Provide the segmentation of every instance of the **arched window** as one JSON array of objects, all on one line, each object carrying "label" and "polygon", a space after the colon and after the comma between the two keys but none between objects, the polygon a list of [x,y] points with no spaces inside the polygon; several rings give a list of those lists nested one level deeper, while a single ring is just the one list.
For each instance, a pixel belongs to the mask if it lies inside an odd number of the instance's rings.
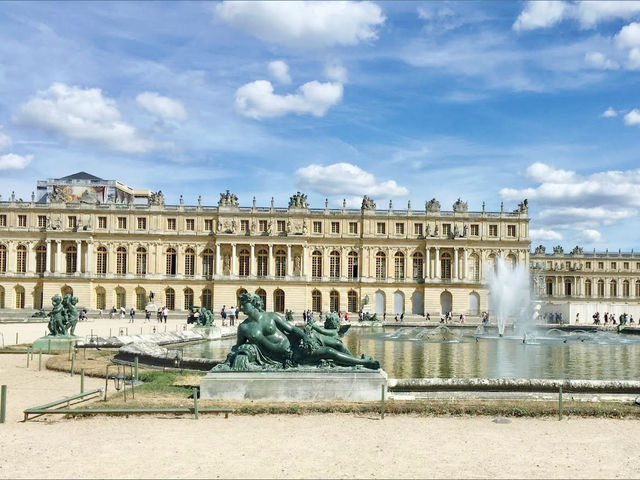
[{"label": "arched window", "polygon": [[507,260],[507,264],[512,268],[510,269],[514,269],[517,263],[517,260],[514,254],[509,254],[506,259]]},{"label": "arched window", "polygon": [[478,315],[479,312],[480,298],[478,293],[473,292],[469,294],[469,310],[468,314],[471,315]]},{"label": "arched window", "polygon": [[215,259],[214,252],[210,249],[205,249],[202,256],[203,260],[203,275],[206,277],[212,277],[214,274],[214,257]]},{"label": "arched window", "polygon": [[127,271],[127,249],[121,246],[117,248],[116,253],[116,275],[126,275]]},{"label": "arched window", "polygon": [[136,309],[140,311],[144,311],[145,308],[147,303],[147,298],[145,289],[141,287],[137,287],[135,293],[136,291]]},{"label": "arched window", "polygon": [[283,290],[279,289],[278,289],[274,291],[274,311],[277,312],[284,313],[285,311],[285,294]]},{"label": "arched window", "polygon": [[102,287],[97,287],[96,290],[96,309],[106,310],[106,292],[104,288]]},{"label": "arched window", "polygon": [[591,280],[586,280],[585,283],[585,296],[589,297],[592,296],[592,284]]},{"label": "arched window", "polygon": [[115,291],[116,297],[116,308],[119,309],[122,307],[126,307],[126,291],[121,287],[117,287]]},{"label": "arched window", "polygon": [[241,249],[238,255],[239,263],[239,276],[245,277],[250,275],[250,257],[249,250],[245,249]]},{"label": "arched window", "polygon": [[147,250],[143,247],[138,247],[136,251],[136,274],[139,276],[143,276],[147,274]]},{"label": "arched window", "polygon": [[635,284],[635,295],[636,297],[640,297],[640,280],[637,280]]},{"label": "arched window", "polygon": [[33,307],[36,309],[42,309],[44,306],[44,294],[42,285],[37,285],[34,287],[33,294]]},{"label": "arched window", "polygon": [[240,300],[240,296],[244,293],[247,293],[247,290],[243,288],[240,289],[236,291],[236,306],[238,306],[238,309],[241,304]]},{"label": "arched window", "polygon": [[174,310],[175,308],[175,291],[171,288],[167,288],[165,291],[165,307],[169,310]]},{"label": "arched window", "polygon": [[403,280],[405,277],[405,255],[401,252],[396,252],[394,256],[394,278],[397,280]]},{"label": "arched window", "polygon": [[0,273],[6,273],[7,267],[7,247],[4,245],[0,245]]},{"label": "arched window", "polygon": [[451,262],[452,264],[451,255],[446,252],[441,254],[441,279],[451,279]]},{"label": "arched window", "polygon": [[597,283],[597,296],[600,297],[604,297],[605,293],[604,292],[604,282],[601,278]]},{"label": "arched window", "polygon": [[46,271],[46,255],[47,249],[46,245],[41,244],[36,247],[36,273],[41,274]]},{"label": "arched window", "polygon": [[0,286],[0,309],[4,309],[5,307],[5,292],[4,288]]},{"label": "arched window", "polygon": [[24,245],[19,245],[16,250],[17,254],[16,263],[16,273],[26,273],[26,260],[27,250]]},{"label": "arched window", "polygon": [[76,272],[77,260],[77,249],[75,245],[72,245],[67,247],[65,251],[66,261],[66,273],[69,274]]},{"label": "arched window", "polygon": [[173,248],[168,248],[166,251],[166,275],[171,276],[175,276],[177,268],[177,259],[176,250]]},{"label": "arched window", "polygon": [[423,278],[423,268],[424,262],[422,253],[417,252],[412,255],[413,263],[412,267],[413,271],[413,279],[419,279]]},{"label": "arched window", "polygon": [[468,274],[470,279],[476,282],[480,280],[480,274],[479,270],[480,264],[478,256],[475,254],[473,254],[468,257]]},{"label": "arched window", "polygon": [[260,277],[266,277],[268,274],[268,253],[266,249],[260,249],[257,253],[257,275]]},{"label": "arched window", "polygon": [[358,299],[356,291],[350,290],[347,295],[348,299],[348,303],[347,308],[348,312],[358,312]]},{"label": "arched window", "polygon": [[616,297],[617,295],[617,284],[616,280],[611,280],[610,285],[610,296],[612,297]]},{"label": "arched window", "polygon": [[285,250],[278,250],[275,254],[275,268],[277,277],[285,277],[287,273],[287,258]]},{"label": "arched window", "polygon": [[572,294],[572,281],[569,279],[565,279],[565,295],[567,296],[571,296]]},{"label": "arched window", "polygon": [[332,279],[336,279],[340,277],[340,253],[337,251],[332,251],[330,254],[330,276]]},{"label": "arched window", "polygon": [[386,256],[384,252],[380,251],[376,254],[376,279],[386,279]]},{"label": "arched window", "polygon": [[348,258],[348,279],[357,279],[359,276],[359,267],[358,269],[359,256],[357,252],[351,251],[348,255],[347,260]]},{"label": "arched window", "polygon": [[192,248],[188,248],[185,250],[184,261],[184,275],[190,277],[194,276],[195,270],[194,272],[195,266],[195,253]]},{"label": "arched window", "polygon": [[322,299],[321,294],[318,290],[313,290],[312,293],[312,311],[315,312],[321,312],[322,303]]},{"label": "arched window", "polygon": [[187,287],[184,291],[184,310],[188,310],[190,307],[194,305],[194,293],[192,289]]},{"label": "arched window", "polygon": [[25,289],[21,286],[16,286],[15,289],[16,297],[16,301],[15,308],[18,309],[24,309],[25,307]]},{"label": "arched window", "polygon": [[255,292],[262,301],[264,310],[266,311],[267,309],[266,297],[266,293],[263,289],[259,289]]},{"label": "arched window", "polygon": [[107,272],[107,251],[106,247],[102,246],[97,248],[96,263],[96,274],[101,275],[105,275]]},{"label": "arched window", "polygon": [[630,288],[629,281],[625,280],[623,283],[623,296],[625,297],[629,297],[630,295]]},{"label": "arched window", "polygon": [[546,284],[546,294],[550,296],[554,295],[553,294],[553,279],[551,278],[547,278],[546,281],[545,286]]},{"label": "arched window", "polygon": [[497,272],[498,264],[498,259],[496,255],[495,254],[491,254],[487,256],[489,263],[493,266],[493,270],[495,274]]},{"label": "arched window", "polygon": [[212,309],[212,293],[210,289],[204,289],[202,292],[202,307],[206,308],[210,310]]},{"label": "arched window", "polygon": [[312,253],[312,276],[314,279],[318,279],[322,277],[322,253],[317,250]]},{"label": "arched window", "polygon": [[338,312],[340,309],[340,301],[339,294],[337,291],[333,290],[330,293],[330,311],[333,312]]}]

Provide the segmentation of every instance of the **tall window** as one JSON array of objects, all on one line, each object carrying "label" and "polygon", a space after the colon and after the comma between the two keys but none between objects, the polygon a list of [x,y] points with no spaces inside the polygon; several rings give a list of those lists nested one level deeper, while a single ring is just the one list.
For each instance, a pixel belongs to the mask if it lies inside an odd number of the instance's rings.
[{"label": "tall window", "polygon": [[190,307],[194,305],[194,293],[192,289],[187,287],[184,291],[184,302],[183,309],[188,311],[189,307]]},{"label": "tall window", "polygon": [[250,257],[248,249],[242,249],[239,253],[239,275],[245,277],[250,274]]},{"label": "tall window", "polygon": [[137,288],[139,289],[136,289],[136,309],[143,312],[146,306],[146,301],[147,299],[145,290],[141,288]]},{"label": "tall window", "polygon": [[571,280],[567,279],[566,281],[565,279],[565,295],[567,296],[571,296],[572,294],[572,284]]},{"label": "tall window", "polygon": [[332,251],[330,254],[330,277],[335,279],[340,277],[340,253],[337,251]]},{"label": "tall window", "polygon": [[613,297],[617,296],[617,282],[614,280],[613,279],[610,283],[610,296]]},{"label": "tall window", "polygon": [[[312,276],[314,279],[318,279],[322,277],[322,253],[317,250],[312,253]],[[319,311],[321,310],[316,310]]]},{"label": "tall window", "polygon": [[640,297],[640,280],[637,280],[635,284],[635,295],[636,297]]},{"label": "tall window", "polygon": [[625,297],[629,297],[630,295],[630,286],[628,281],[626,279],[623,283],[623,296]]},{"label": "tall window", "polygon": [[184,260],[185,264],[185,268],[184,272],[185,276],[194,276],[195,258],[195,253],[193,249],[189,248],[185,250],[185,255]]},{"label": "tall window", "polygon": [[127,227],[127,217],[119,217],[117,218],[118,224],[118,229],[126,229]]},{"label": "tall window", "polygon": [[[18,215],[18,227],[26,227],[27,225],[27,215]],[[76,218],[74,217],[73,217],[74,219]],[[71,225],[70,226],[71,228]]]},{"label": "tall window", "polygon": [[604,297],[604,281],[602,280],[598,280],[597,285],[597,296],[600,297]]},{"label": "tall window", "polygon": [[66,254],[66,273],[69,274],[76,272],[77,254],[77,250],[76,246],[72,245],[65,250]]},{"label": "tall window", "polygon": [[554,295],[553,294],[553,280],[551,279],[547,279],[546,282],[546,294],[550,296]]},{"label": "tall window", "polygon": [[175,231],[176,229],[176,219],[174,218],[171,218],[167,219],[167,230],[171,230]]},{"label": "tall window", "polygon": [[268,275],[268,253],[266,249],[260,249],[257,253],[257,276],[263,277]]},{"label": "tall window", "polygon": [[469,271],[468,273],[470,277],[473,281],[479,281],[480,277],[479,272],[479,267],[480,263],[477,255],[473,254],[468,257],[468,267]]},{"label": "tall window", "polygon": [[331,222],[331,233],[336,234],[340,233],[340,223],[338,222]]},{"label": "tall window", "polygon": [[166,251],[166,275],[172,276],[176,275],[177,263],[177,259],[176,250],[173,248],[168,248]]},{"label": "tall window", "polygon": [[116,308],[119,309],[122,307],[126,307],[126,291],[122,288],[120,287],[116,289]]},{"label": "tall window", "polygon": [[185,229],[188,231],[194,231],[195,229],[195,219],[186,219],[185,222]]},{"label": "tall window", "polygon": [[266,293],[263,289],[259,289],[256,291],[256,295],[261,299],[263,304],[263,307],[266,311],[267,307],[266,298]]},{"label": "tall window", "polygon": [[395,231],[396,235],[404,235],[404,223],[398,222],[395,225]]},{"label": "tall window", "polygon": [[376,228],[376,230],[377,234],[381,234],[384,235],[385,233],[386,228],[386,224],[382,222],[378,222]]},{"label": "tall window", "polygon": [[165,291],[165,305],[168,310],[174,310],[175,308],[175,291],[171,288],[167,288]]},{"label": "tall window", "polygon": [[147,220],[145,217],[138,217],[137,220],[137,229],[140,230],[146,230]]},{"label": "tall window", "polygon": [[279,289],[276,289],[274,293],[274,311],[283,313],[285,310],[285,294],[283,290]]},{"label": "tall window", "polygon": [[210,249],[206,249],[203,253],[203,275],[209,277],[214,275],[214,252]]},{"label": "tall window", "polygon": [[493,225],[489,225],[489,236],[492,237],[497,237],[498,233],[498,226],[494,224]]},{"label": "tall window", "polygon": [[27,250],[24,245],[19,245],[17,248],[16,271],[18,273],[26,273],[26,260]]},{"label": "tall window", "polygon": [[333,290],[330,293],[330,311],[333,312],[338,312],[340,309],[339,294],[337,291]]},{"label": "tall window", "polygon": [[283,250],[278,250],[275,254],[275,261],[276,277],[284,277],[286,274],[286,267],[287,261],[286,252]]},{"label": "tall window", "polygon": [[99,216],[98,219],[98,228],[101,229],[106,229],[107,227],[107,217],[103,216]]},{"label": "tall window", "polygon": [[590,280],[586,280],[585,283],[585,296],[589,297],[592,296],[592,284]]},{"label": "tall window", "polygon": [[6,273],[7,265],[7,247],[4,245],[0,245],[0,273]]},{"label": "tall window", "polygon": [[139,247],[136,251],[136,274],[141,276],[142,275],[146,275],[147,271],[147,250],[143,247]]},{"label": "tall window", "polygon": [[314,290],[312,293],[312,311],[315,312],[321,312],[321,294],[318,290]]},{"label": "tall window", "polygon": [[6,227],[7,225],[7,216],[6,214],[2,214],[1,216],[0,214],[0,227]]},{"label": "tall window", "polygon": [[422,253],[417,252],[413,254],[413,279],[419,279],[423,277],[423,266],[424,262]]},{"label": "tall window", "polygon": [[116,275],[126,275],[127,271],[127,252],[126,248],[121,246],[117,248],[116,253]]},{"label": "tall window", "polygon": [[347,274],[349,279],[354,279],[358,278],[359,273],[358,268],[358,259],[359,257],[357,252],[351,251],[348,255],[347,259],[348,261],[348,270]]},{"label": "tall window", "polygon": [[313,221],[312,228],[313,226],[313,233],[322,233],[322,222],[320,221]]},{"label": "tall window", "polygon": [[202,293],[202,307],[209,309],[212,309],[212,293],[210,289],[204,289]]},{"label": "tall window", "polygon": [[394,278],[397,280],[403,280],[405,277],[405,258],[403,252],[397,252],[394,256]]},{"label": "tall window", "polygon": [[5,307],[5,292],[3,288],[4,287],[0,287],[0,309],[6,308]]},{"label": "tall window", "polygon": [[24,309],[25,307],[25,291],[23,287],[16,287],[16,309]]},{"label": "tall window", "polygon": [[106,307],[106,293],[104,289],[100,287],[96,290],[96,309],[100,309],[104,310]]},{"label": "tall window", "polygon": [[107,248],[102,246],[97,248],[96,263],[96,273],[100,275],[105,275],[107,272]]},{"label": "tall window", "polygon": [[47,247],[44,245],[39,245],[36,249],[36,273],[41,274],[46,271],[46,255]]},{"label": "tall window", "polygon": [[451,279],[451,256],[450,254],[445,252],[441,256],[441,278],[444,279]]},{"label": "tall window", "polygon": [[357,293],[352,290],[348,292],[348,303],[347,308],[348,312],[358,312],[358,308]]},{"label": "tall window", "polygon": [[386,256],[384,252],[379,251],[376,255],[376,279],[382,279],[386,278]]}]

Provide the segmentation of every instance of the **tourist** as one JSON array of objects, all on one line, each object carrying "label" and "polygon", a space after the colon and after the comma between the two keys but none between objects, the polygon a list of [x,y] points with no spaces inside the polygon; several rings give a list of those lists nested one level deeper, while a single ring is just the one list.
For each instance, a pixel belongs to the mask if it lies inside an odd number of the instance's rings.
[{"label": "tourist", "polygon": [[396,314],[395,317],[395,322],[398,322],[398,314]]},{"label": "tourist", "polygon": [[345,312],[344,317],[343,316],[345,322],[348,322],[349,318],[347,312]]},{"label": "tourist", "polygon": [[110,311],[110,318],[113,319],[115,315],[117,310],[116,310],[115,306],[112,306],[112,309]]},{"label": "tourist", "polygon": [[400,322],[404,322],[404,313],[401,313],[400,318]]},{"label": "tourist", "polygon": [[306,325],[307,319],[307,315],[306,310],[303,310],[302,314],[303,320],[303,321]]},{"label": "tourist", "polygon": [[236,309],[234,306],[231,306],[229,310],[229,313],[230,325],[233,326],[235,325]]},{"label": "tourist", "polygon": [[145,309],[145,322],[150,322],[151,312]]},{"label": "tourist", "polygon": [[630,315],[629,323],[632,324],[630,323],[634,323],[633,315]]},{"label": "tourist", "polygon": [[604,317],[604,323],[605,325],[608,324],[609,320],[609,316],[608,312],[605,312]]},{"label": "tourist", "polygon": [[610,316],[610,320],[612,324],[612,325],[616,325],[616,321],[615,314],[612,313]]},{"label": "tourist", "polygon": [[459,320],[461,324],[464,324],[465,318],[465,317],[464,313],[461,313],[459,317]]},{"label": "tourist", "polygon": [[223,305],[222,310],[221,308],[220,317],[221,315],[223,325],[226,325],[226,320],[227,316],[226,309],[226,305]]},{"label": "tourist", "polygon": [[579,323],[579,313],[576,313],[576,317],[575,322],[576,324]]},{"label": "tourist", "polygon": [[430,315],[427,311],[426,316],[426,321],[429,322],[430,320]]},{"label": "tourist", "polygon": [[132,307],[129,312],[130,323],[134,323],[135,313],[135,311],[133,307]]},{"label": "tourist", "polygon": [[98,308],[98,314],[99,318],[103,318],[103,311],[101,307],[99,310]]},{"label": "tourist", "polygon": [[158,323],[162,323],[163,315],[163,307],[160,307],[157,312],[157,321]]},{"label": "tourist", "polygon": [[126,308],[123,304],[120,308],[120,318],[123,319],[125,318],[126,310]]},{"label": "tourist", "polygon": [[165,325],[167,322],[167,320],[169,312],[168,308],[165,306],[162,311],[162,314]]}]

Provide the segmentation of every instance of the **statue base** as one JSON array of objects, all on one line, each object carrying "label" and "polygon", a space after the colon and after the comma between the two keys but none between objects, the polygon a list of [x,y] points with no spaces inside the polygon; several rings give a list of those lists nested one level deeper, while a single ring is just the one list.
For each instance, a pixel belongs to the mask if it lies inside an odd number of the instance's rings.
[{"label": "statue base", "polygon": [[149,302],[145,307],[145,310],[153,314],[156,314],[158,310],[158,307],[153,302]]},{"label": "statue base", "polygon": [[367,314],[371,314],[371,312],[372,308],[370,304],[365,304],[367,305],[363,305],[362,309],[362,313],[364,314],[369,313]]},{"label": "statue base", "polygon": [[77,342],[83,340],[83,337],[72,335],[48,335],[38,339],[33,342],[32,347],[34,352],[53,353],[68,352],[70,347],[73,348]]},{"label": "statue base", "polygon": [[210,372],[201,379],[200,394],[201,399],[234,400],[312,401],[379,401],[381,397],[381,389],[387,386],[387,374],[382,369],[378,370],[339,368],[324,370],[312,367],[291,369],[279,371],[262,371],[242,372],[234,371]]}]

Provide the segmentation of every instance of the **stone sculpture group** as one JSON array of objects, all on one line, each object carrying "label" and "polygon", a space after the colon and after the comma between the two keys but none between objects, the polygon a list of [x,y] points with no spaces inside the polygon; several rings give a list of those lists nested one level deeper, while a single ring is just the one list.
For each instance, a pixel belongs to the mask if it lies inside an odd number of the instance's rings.
[{"label": "stone sculpture group", "polygon": [[52,297],[52,303],[53,307],[51,311],[48,315],[50,318],[48,325],[49,335],[54,336],[63,336],[74,335],[75,328],[78,321],[78,312],[76,306],[78,298],[70,294],[66,294],[63,298],[57,294]]}]

